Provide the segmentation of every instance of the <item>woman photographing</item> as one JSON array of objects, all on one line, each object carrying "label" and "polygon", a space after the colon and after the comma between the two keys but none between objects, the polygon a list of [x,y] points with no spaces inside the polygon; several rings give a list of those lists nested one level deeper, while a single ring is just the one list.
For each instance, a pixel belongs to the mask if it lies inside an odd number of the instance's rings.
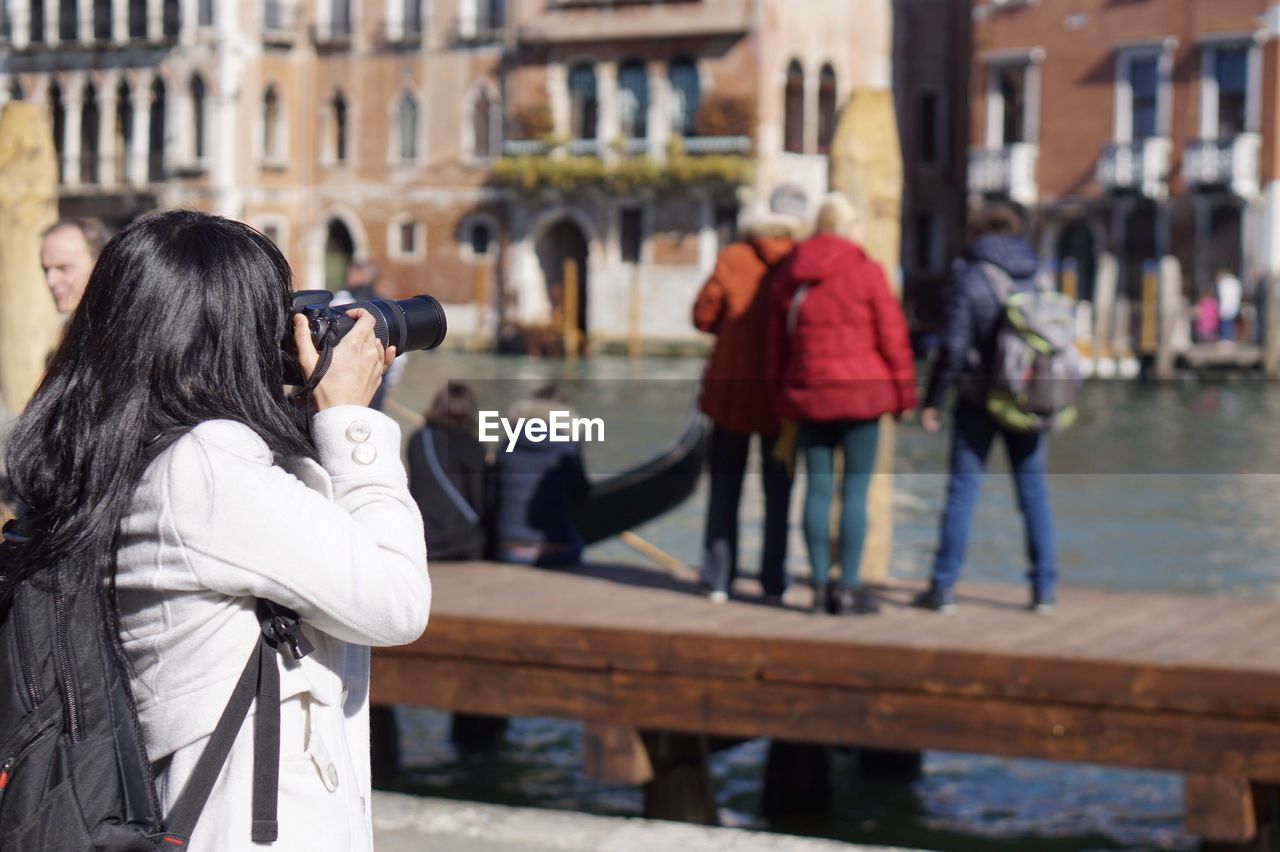
[{"label": "woman photographing", "polygon": [[[9,442],[8,471],[32,536],[23,558],[59,567],[80,593],[102,595],[101,609],[126,668],[161,811],[168,814],[190,777],[262,632],[256,609],[261,600],[295,611],[312,652],[299,660],[270,654],[279,671],[278,849],[371,850],[368,708],[369,646],[411,643],[426,626],[431,594],[421,518],[409,491],[395,422],[367,406],[395,352],[375,338],[373,317],[357,310],[355,327],[339,341],[305,412],[283,391],[287,354],[280,344],[291,339],[303,377],[310,377],[319,359],[304,319],[290,314],[291,276],[287,261],[270,240],[245,225],[205,214],[171,211],[129,225],[106,246],[46,376]],[[199,850],[253,849],[254,724],[241,728],[187,846]]]}]

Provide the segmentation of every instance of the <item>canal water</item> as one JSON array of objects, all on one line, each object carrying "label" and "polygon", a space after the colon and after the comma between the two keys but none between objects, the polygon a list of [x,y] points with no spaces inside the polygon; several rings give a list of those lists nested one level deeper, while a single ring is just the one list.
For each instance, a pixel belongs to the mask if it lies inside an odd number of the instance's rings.
[{"label": "canal water", "polygon": [[[1091,383],[1082,394],[1080,423],[1052,443],[1050,486],[1057,524],[1060,574],[1064,583],[1114,589],[1139,589],[1250,596],[1280,596],[1280,526],[1275,495],[1280,483],[1280,443],[1271,439],[1280,414],[1280,393],[1260,381],[1240,380],[1151,386],[1131,383]],[[726,824],[928,849],[979,850],[1192,849],[1195,842],[1181,832],[1181,783],[1174,775],[944,753],[928,754],[922,779],[909,785],[861,781],[852,755],[837,751],[834,760],[835,806],[830,817],[797,825],[769,825],[757,817],[765,744],[755,740],[713,758],[721,816]],[[598,356],[575,363],[445,352],[411,356],[404,379],[391,395],[396,402],[420,412],[445,380],[469,382],[485,407],[499,409],[547,380],[558,381],[569,393],[576,413],[605,421],[605,441],[585,447],[588,469],[597,475],[616,472],[647,457],[676,436],[696,397],[699,358],[640,360]],[[579,726],[555,720],[516,720],[499,746],[479,752],[461,752],[449,742],[447,715],[413,709],[402,714],[406,765],[405,788],[435,795],[608,814],[639,814],[642,804],[639,790],[586,781],[580,773]],[[904,579],[927,577],[945,482],[946,439],[909,424],[897,429],[893,574]],[[1025,583],[1021,525],[1008,476],[993,475],[986,481],[972,534],[965,578],[988,583]],[[636,530],[646,539],[691,564],[697,563],[705,499],[705,482],[686,505]],[[745,574],[754,572],[761,534],[759,478],[749,475],[743,505],[742,549]],[[644,561],[616,540],[588,549],[594,561]],[[788,562],[796,576],[807,576],[803,542],[794,523]],[[994,450],[991,471],[1007,472],[1002,449]],[[791,510],[798,512],[803,483],[798,480]]]}]

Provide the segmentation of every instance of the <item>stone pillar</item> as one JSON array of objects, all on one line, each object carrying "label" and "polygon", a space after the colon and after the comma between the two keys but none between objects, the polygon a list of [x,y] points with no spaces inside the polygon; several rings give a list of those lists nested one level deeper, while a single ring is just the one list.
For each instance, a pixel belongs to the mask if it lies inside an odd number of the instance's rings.
[{"label": "stone pillar", "polygon": [[144,72],[138,74],[134,82],[132,91],[133,115],[133,123],[130,156],[131,160],[130,181],[134,186],[145,186],[149,179],[149,150],[151,131],[151,87],[154,79],[151,73]]},{"label": "stone pillar", "polygon": [[16,102],[6,105],[0,116],[0,400],[10,413],[20,413],[44,374],[46,357],[56,342],[62,324],[45,284],[39,260],[40,233],[57,219],[56,196],[57,169],[49,122],[44,106],[31,102]]},{"label": "stone pillar", "polygon": [[118,173],[117,104],[119,79],[118,74],[112,73],[104,76],[98,96],[99,114],[98,146],[99,172],[99,183],[105,187],[115,187],[121,178]]},{"label": "stone pillar", "polygon": [[22,50],[30,44],[30,4],[33,0],[10,0],[10,24],[11,30],[10,37],[14,50]]},{"label": "stone pillar", "polygon": [[147,36],[149,41],[157,41],[163,38],[163,4],[162,0],[147,0]]},{"label": "stone pillar", "polygon": [[[900,292],[900,238],[903,169],[892,89],[886,88],[863,88],[856,90],[840,114],[831,147],[830,168],[832,189],[848,196],[859,206],[864,222],[863,245],[871,257],[882,266],[891,284]],[[895,423],[886,416],[881,422],[877,458],[868,496],[868,532],[862,558],[861,577],[871,582],[887,579],[892,545],[892,502]],[[815,122],[806,132],[817,131]]]},{"label": "stone pillar", "polygon": [[128,40],[128,16],[129,0],[114,0],[112,11],[112,41],[116,44],[125,44]]},{"label": "stone pillar", "polygon": [[655,61],[648,64],[649,103],[647,121],[650,156],[660,162],[665,162],[671,132],[670,111],[670,86],[666,62]]},{"label": "stone pillar", "polygon": [[63,100],[65,116],[62,152],[64,184],[69,187],[77,187],[80,183],[81,130],[84,78],[77,75],[66,88],[63,94]]},{"label": "stone pillar", "polygon": [[194,43],[198,20],[197,0],[181,0],[180,4],[181,14],[179,33],[179,42],[185,46]]},{"label": "stone pillar", "polygon": [[597,82],[598,118],[596,132],[601,156],[609,159],[613,158],[612,146],[620,134],[618,118],[618,102],[617,63],[610,61],[602,61],[596,67]]},{"label": "stone pillar", "polygon": [[49,0],[45,0],[45,43],[49,45],[56,45],[59,41],[60,4],[57,2],[49,2]]},{"label": "stone pillar", "polygon": [[94,29],[93,0],[77,0],[77,27],[78,39],[81,44],[91,44],[94,40]]}]

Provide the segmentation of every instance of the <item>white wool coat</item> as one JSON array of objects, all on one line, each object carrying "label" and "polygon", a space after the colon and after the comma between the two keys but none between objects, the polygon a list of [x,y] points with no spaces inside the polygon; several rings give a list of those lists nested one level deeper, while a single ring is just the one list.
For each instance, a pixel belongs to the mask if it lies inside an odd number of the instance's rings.
[{"label": "white wool coat", "polygon": [[[268,848],[283,850],[372,850],[368,709],[369,647],[410,643],[425,630],[431,595],[421,514],[408,491],[397,424],[383,414],[363,407],[343,406],[322,411],[312,419],[319,460],[277,460],[252,429],[231,421],[205,421],[172,445],[148,467],[123,522],[117,574],[123,643],[134,670],[132,684],[162,806],[168,813],[197,761],[260,634],[254,607],[259,597],[297,610],[316,651],[299,663],[279,657],[282,703],[278,841]],[[250,714],[188,846],[197,852],[265,848],[251,843],[252,718]]]}]

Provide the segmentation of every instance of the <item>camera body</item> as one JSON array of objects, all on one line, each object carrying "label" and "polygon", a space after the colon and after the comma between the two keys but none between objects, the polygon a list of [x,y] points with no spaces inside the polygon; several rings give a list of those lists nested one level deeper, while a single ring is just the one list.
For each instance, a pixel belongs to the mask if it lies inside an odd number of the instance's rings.
[{"label": "camera body", "polygon": [[[332,306],[333,294],[325,290],[304,290],[292,294],[291,315],[300,313],[306,317],[313,343],[319,350],[327,339],[338,341],[354,327],[356,321],[347,313],[357,308],[366,310],[375,320],[375,334],[385,347],[395,346],[397,357],[409,351],[434,349],[442,343],[447,333],[447,322],[442,305],[432,296],[421,295],[402,300],[373,299]],[[295,386],[303,383],[291,334],[286,337],[284,349],[295,357],[286,361],[286,382]]]}]

